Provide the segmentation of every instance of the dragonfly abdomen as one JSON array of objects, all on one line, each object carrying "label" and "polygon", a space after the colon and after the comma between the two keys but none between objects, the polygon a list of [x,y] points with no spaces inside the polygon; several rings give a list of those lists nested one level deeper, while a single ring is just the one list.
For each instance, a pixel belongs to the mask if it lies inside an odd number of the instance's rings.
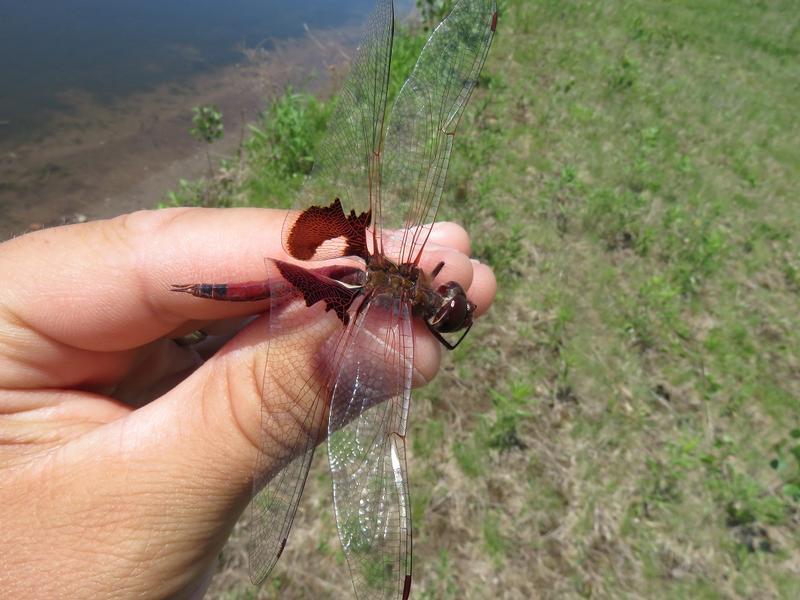
[{"label": "dragonfly abdomen", "polygon": [[182,292],[190,294],[197,297],[218,300],[239,302],[264,300],[270,298],[270,285],[269,281],[253,281],[249,282],[230,284],[214,284],[206,283],[179,285],[173,285],[170,291]]}]

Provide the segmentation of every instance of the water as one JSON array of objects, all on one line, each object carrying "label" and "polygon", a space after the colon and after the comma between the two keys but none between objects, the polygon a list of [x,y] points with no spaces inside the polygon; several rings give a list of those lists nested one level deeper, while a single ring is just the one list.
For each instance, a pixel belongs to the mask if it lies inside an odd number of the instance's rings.
[{"label": "water", "polygon": [[[205,148],[188,136],[192,106],[214,103],[223,108],[226,137],[211,148],[217,158],[233,153],[245,125],[265,106],[265,98],[291,83],[294,87],[317,86],[344,61],[349,51],[336,40],[338,32],[354,32],[366,20],[375,0],[135,0],[0,0],[0,240],[40,227],[88,218],[101,218],[155,205],[182,180],[205,176]],[[242,49],[267,48],[280,47],[266,58],[246,59]],[[408,15],[414,0],[396,0],[397,15]]]},{"label": "water", "polygon": [[311,27],[335,27],[358,21],[370,10],[373,0],[191,0],[143,0],[129,1],[87,0],[0,0],[0,136],[14,136],[42,126],[48,113],[72,109],[63,99],[64,94],[76,90],[87,93],[97,100],[107,102],[164,81],[177,81],[241,59],[240,46],[270,45],[271,39],[302,35],[304,22]]}]

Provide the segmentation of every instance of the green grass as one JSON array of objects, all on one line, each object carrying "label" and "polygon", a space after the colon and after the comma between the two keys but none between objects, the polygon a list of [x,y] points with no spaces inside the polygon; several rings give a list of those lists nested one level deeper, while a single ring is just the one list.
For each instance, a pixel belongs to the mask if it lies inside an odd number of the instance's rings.
[{"label": "green grass", "polygon": [[236,158],[224,161],[214,178],[193,182],[181,181],[178,190],[170,192],[162,206],[259,206],[288,207],[313,165],[314,148],[325,129],[330,107],[311,95],[290,90],[272,100],[257,122],[249,125],[249,133]]},{"label": "green grass", "polygon": [[[255,123],[249,125],[247,137],[243,142],[236,158],[223,161],[218,172],[214,177],[192,182],[181,180],[178,190],[169,192],[160,206],[206,206],[225,207],[236,206],[289,207],[313,166],[315,149],[325,131],[328,119],[335,108],[336,97],[325,102],[308,93],[297,92],[290,88],[281,95],[270,100],[266,109]],[[399,27],[393,50],[388,100],[390,105],[413,67],[426,40],[425,34]]]},{"label": "green grass", "polygon": [[[793,2],[677,1],[582,2],[507,0],[501,3],[498,34],[479,87],[457,136],[441,217],[462,222],[472,234],[474,254],[494,267],[499,281],[498,302],[447,362],[438,380],[416,395],[411,418],[410,472],[415,530],[414,590],[422,598],[547,597],[800,597],[800,269],[798,183],[800,179],[800,17]],[[328,487],[317,485],[302,504],[309,513],[278,568],[281,598],[349,592],[340,557],[315,555],[317,544],[335,547]],[[297,182],[284,186],[266,181],[232,195],[289,197]],[[304,569],[312,569],[336,591],[303,578]],[[313,146],[297,140],[304,158]],[[268,155],[276,138],[261,148]]]}]

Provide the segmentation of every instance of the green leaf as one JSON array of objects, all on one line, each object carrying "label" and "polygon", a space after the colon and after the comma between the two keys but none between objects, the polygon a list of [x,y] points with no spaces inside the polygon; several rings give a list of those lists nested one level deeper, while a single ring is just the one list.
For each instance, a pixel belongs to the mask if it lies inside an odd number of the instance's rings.
[{"label": "green leaf", "polygon": [[783,487],[783,491],[784,495],[788,496],[796,501],[800,501],[800,484],[788,484]]}]

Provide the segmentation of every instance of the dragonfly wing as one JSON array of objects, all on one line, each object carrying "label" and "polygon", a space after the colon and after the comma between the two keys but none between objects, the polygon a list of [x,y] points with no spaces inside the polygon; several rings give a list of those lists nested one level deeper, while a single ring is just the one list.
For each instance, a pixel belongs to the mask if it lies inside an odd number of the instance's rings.
[{"label": "dragonfly wing", "polygon": [[495,0],[460,0],[449,15],[432,33],[413,70],[394,102],[387,129],[385,159],[382,174],[383,215],[378,227],[398,229],[416,228],[392,257],[397,263],[412,262],[425,243],[431,224],[435,220],[447,173],[454,135],[465,107],[476,84],[490,47],[496,25],[497,9]]},{"label": "dragonfly wing", "polygon": [[356,595],[360,599],[408,597],[411,581],[411,520],[406,468],[405,436],[409,408],[413,357],[413,343],[409,307],[401,301],[386,296],[371,299],[356,321],[352,338],[344,351],[332,397],[328,434],[329,459],[333,481],[335,511],[340,539],[347,558]]},{"label": "dragonfly wing", "polygon": [[[345,83],[339,95],[325,135],[316,151],[316,161],[297,202],[297,210],[289,213],[283,229],[283,246],[289,255],[304,260],[333,258],[341,256],[366,254],[366,247],[362,247],[363,230],[369,222],[377,192],[379,163],[383,145],[385,112],[394,23],[393,2],[389,0],[378,0],[376,7],[369,17],[366,35],[360,46]],[[341,206],[334,205],[338,199]]]},{"label": "dragonfly wing", "polygon": [[[262,415],[261,438],[254,480],[249,550],[251,580],[258,584],[268,576],[284,549],[305,483],[315,448],[325,437],[330,394],[340,358],[337,349],[345,331],[342,315],[346,313],[358,292],[327,277],[321,270],[311,271],[274,260],[266,260],[273,290],[280,291],[270,308],[270,332],[262,385]],[[350,292],[349,301],[343,297]]]},{"label": "dragonfly wing", "polygon": [[250,543],[248,549],[251,581],[257,585],[263,582],[271,572],[284,550],[313,457],[316,441],[313,436],[308,436],[302,443],[308,445],[278,475],[264,482],[265,477],[260,477],[254,484],[259,490],[251,501],[252,518]]}]

